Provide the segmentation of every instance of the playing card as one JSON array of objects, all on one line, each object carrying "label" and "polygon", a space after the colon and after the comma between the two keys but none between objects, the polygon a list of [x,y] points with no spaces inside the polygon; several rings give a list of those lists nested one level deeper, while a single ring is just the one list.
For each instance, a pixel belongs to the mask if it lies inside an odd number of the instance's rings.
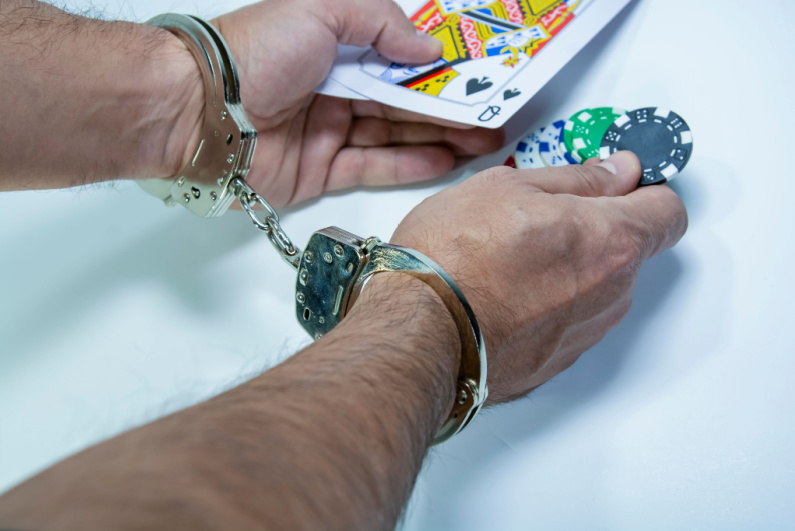
[{"label": "playing card", "polygon": [[518,110],[603,27],[627,4],[629,0],[399,0],[398,2],[418,29],[440,39],[444,46],[443,56],[432,64],[410,65],[394,63],[380,56],[372,49],[343,47],[328,77],[364,97],[390,105],[459,122],[493,128],[500,127]]},{"label": "playing card", "polygon": [[362,99],[360,100],[369,99],[364,96],[353,91],[328,76],[316,89],[316,92],[340,98],[353,99]]}]

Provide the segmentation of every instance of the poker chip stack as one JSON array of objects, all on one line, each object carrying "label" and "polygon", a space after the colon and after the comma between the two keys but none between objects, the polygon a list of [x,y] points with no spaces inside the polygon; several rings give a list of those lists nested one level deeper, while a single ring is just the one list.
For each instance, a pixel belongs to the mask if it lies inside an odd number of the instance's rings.
[{"label": "poker chip stack", "polygon": [[601,107],[579,111],[566,120],[559,120],[528,134],[518,142],[515,153],[505,164],[522,169],[529,169],[580,164],[593,157],[605,159],[616,151],[629,150],[638,156],[642,169],[641,186],[667,182],[680,173],[691,157],[693,142],[692,135],[685,121],[677,114],[667,109],[648,107],[631,111],[610,107]]}]

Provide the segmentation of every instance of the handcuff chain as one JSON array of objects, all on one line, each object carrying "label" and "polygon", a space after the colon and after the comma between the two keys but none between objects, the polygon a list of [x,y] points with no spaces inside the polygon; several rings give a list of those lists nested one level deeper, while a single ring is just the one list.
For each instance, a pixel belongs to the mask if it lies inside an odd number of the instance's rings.
[{"label": "handcuff chain", "polygon": [[[266,233],[271,243],[287,263],[297,270],[300,262],[301,251],[292,241],[280,226],[279,217],[275,210],[262,196],[257,193],[239,176],[231,180],[230,185],[244,210],[256,227]],[[263,208],[264,217],[260,217],[254,208],[257,204]]]}]

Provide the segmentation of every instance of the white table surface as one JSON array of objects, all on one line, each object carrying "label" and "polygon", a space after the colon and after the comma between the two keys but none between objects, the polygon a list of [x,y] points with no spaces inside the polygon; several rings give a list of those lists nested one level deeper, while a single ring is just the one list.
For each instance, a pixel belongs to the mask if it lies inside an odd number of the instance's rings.
[{"label": "white table surface", "polygon": [[[283,225],[301,243],[319,226],[338,225],[358,234],[388,237],[399,221],[422,198],[504,160],[522,131],[569,115],[580,108],[609,105],[622,107],[665,106],[683,114],[694,132],[695,148],[690,164],[674,184],[690,210],[690,228],[680,245],[643,266],[631,311],[625,321],[570,369],[525,399],[483,412],[467,431],[432,452],[420,477],[403,526],[406,530],[791,529],[795,526],[795,274],[795,175],[793,168],[795,2],[780,0],[761,3],[678,0],[640,0],[633,3],[509,123],[510,144],[499,153],[474,160],[436,183],[385,191],[359,191],[327,197],[284,214]],[[308,341],[292,316],[292,273],[239,212],[214,220],[196,219],[181,208],[167,209],[127,182],[76,190],[0,194],[0,492],[67,455],[128,428],[200,400],[291,354]],[[143,19],[162,11],[179,11],[211,16],[231,8],[202,0],[171,3],[111,0],[100,7],[109,15]]]}]

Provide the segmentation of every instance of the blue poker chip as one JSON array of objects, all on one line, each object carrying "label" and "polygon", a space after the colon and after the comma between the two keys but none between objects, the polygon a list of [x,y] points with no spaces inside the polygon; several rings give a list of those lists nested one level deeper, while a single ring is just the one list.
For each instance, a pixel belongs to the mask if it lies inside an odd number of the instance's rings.
[{"label": "blue poker chip", "polygon": [[640,160],[642,171],[640,186],[662,183],[669,181],[678,175],[688,162],[692,153],[693,143],[692,134],[687,124],[678,114],[663,108],[648,107],[631,111],[617,118],[607,130],[602,140],[599,155],[602,161],[617,151],[624,150],[632,151]]},{"label": "blue poker chip", "polygon": [[519,141],[516,148],[514,156],[516,167],[520,169],[536,169],[546,167],[539,153],[539,145],[544,129],[543,127],[537,131],[532,132]]},{"label": "blue poker chip", "polygon": [[539,144],[539,150],[542,160],[546,166],[551,167],[567,166],[573,164],[578,164],[578,162],[569,152],[566,147],[564,140],[564,132],[566,124],[566,120],[559,120],[549,125],[543,130]]}]

